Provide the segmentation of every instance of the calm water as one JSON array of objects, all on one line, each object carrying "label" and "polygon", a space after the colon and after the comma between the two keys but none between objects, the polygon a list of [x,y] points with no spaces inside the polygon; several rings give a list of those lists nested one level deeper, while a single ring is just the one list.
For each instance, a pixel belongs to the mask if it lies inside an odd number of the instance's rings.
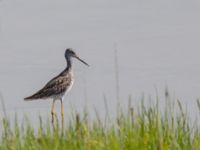
[{"label": "calm water", "polygon": [[24,102],[23,98],[35,92],[42,87],[49,80],[63,70],[66,65],[64,58],[64,52],[65,48],[70,47],[74,48],[81,58],[92,66],[88,68],[76,60],[74,62],[74,69],[76,81],[72,90],[65,98],[65,102],[66,114],[73,107],[80,111],[86,102],[89,108],[96,107],[99,112],[105,113],[103,95],[106,95],[108,102],[110,111],[112,112],[116,103],[114,61],[114,45],[117,45],[119,64],[120,95],[122,104],[126,105],[128,100],[128,95],[132,95],[135,103],[139,102],[142,92],[147,96],[155,97],[156,87],[161,98],[163,97],[165,86],[167,86],[175,97],[180,99],[183,103],[188,105],[189,112],[193,116],[196,112],[195,100],[200,97],[200,19],[200,2],[196,0],[170,0],[163,2],[156,0],[90,0],[64,0],[53,1],[45,0],[2,0],[0,3],[0,90],[4,98],[7,112],[12,117],[16,111],[19,114],[26,114],[35,118],[40,114],[48,117],[50,110],[51,100],[42,101]]}]

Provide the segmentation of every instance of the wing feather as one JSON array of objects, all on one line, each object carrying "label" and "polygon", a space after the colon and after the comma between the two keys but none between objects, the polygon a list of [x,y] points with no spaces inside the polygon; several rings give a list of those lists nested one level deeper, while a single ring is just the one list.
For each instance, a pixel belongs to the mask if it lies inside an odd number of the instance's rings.
[{"label": "wing feather", "polygon": [[24,100],[29,100],[40,99],[44,99],[48,98],[52,96],[58,95],[65,92],[70,85],[71,85],[72,81],[72,75],[70,74],[68,74],[64,76],[58,76],[49,81],[43,88],[31,96],[24,98]]}]

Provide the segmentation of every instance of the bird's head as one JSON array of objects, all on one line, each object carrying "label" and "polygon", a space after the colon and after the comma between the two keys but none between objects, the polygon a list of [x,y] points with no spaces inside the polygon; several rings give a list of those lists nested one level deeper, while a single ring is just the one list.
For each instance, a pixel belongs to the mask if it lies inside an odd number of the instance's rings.
[{"label": "bird's head", "polygon": [[67,48],[65,52],[65,58],[68,59],[71,57],[73,57],[77,59],[86,65],[89,66],[86,62],[79,58],[77,54],[76,54],[72,48]]}]

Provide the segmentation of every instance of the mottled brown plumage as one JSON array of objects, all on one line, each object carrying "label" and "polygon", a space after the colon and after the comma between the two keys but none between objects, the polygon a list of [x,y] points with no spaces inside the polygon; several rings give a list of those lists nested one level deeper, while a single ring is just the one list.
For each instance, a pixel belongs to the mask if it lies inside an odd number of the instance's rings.
[{"label": "mottled brown plumage", "polygon": [[25,100],[30,100],[41,99],[54,98],[52,99],[58,98],[58,99],[62,97],[67,90],[73,83],[73,77],[72,72],[68,70],[64,70],[63,73],[60,74],[51,80],[40,90],[31,96],[25,98]]},{"label": "mottled brown plumage", "polygon": [[62,126],[64,122],[64,108],[62,99],[63,99],[64,94],[70,90],[73,84],[74,79],[73,81],[72,63],[72,57],[76,58],[86,65],[89,66],[87,63],[80,59],[72,49],[68,48],[65,52],[65,56],[67,63],[67,67],[57,76],[51,80],[40,90],[31,96],[24,98],[24,100],[29,101],[27,100],[43,99],[52,98],[53,99],[52,110],[51,109],[52,117],[52,122],[54,126],[54,115],[56,115],[55,110],[55,100],[59,99],[61,102],[61,108],[62,122]]}]

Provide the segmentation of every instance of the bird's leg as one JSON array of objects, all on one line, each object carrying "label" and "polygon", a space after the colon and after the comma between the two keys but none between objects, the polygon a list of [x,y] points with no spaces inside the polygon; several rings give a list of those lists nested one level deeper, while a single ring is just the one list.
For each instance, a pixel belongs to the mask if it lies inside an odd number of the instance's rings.
[{"label": "bird's leg", "polygon": [[52,123],[54,126],[54,121],[55,109],[55,103],[56,99],[53,99],[52,107],[51,111],[52,119]]},{"label": "bird's leg", "polygon": [[60,99],[61,103],[61,111],[62,123],[62,130],[64,127],[64,108],[63,101],[64,100]]}]

